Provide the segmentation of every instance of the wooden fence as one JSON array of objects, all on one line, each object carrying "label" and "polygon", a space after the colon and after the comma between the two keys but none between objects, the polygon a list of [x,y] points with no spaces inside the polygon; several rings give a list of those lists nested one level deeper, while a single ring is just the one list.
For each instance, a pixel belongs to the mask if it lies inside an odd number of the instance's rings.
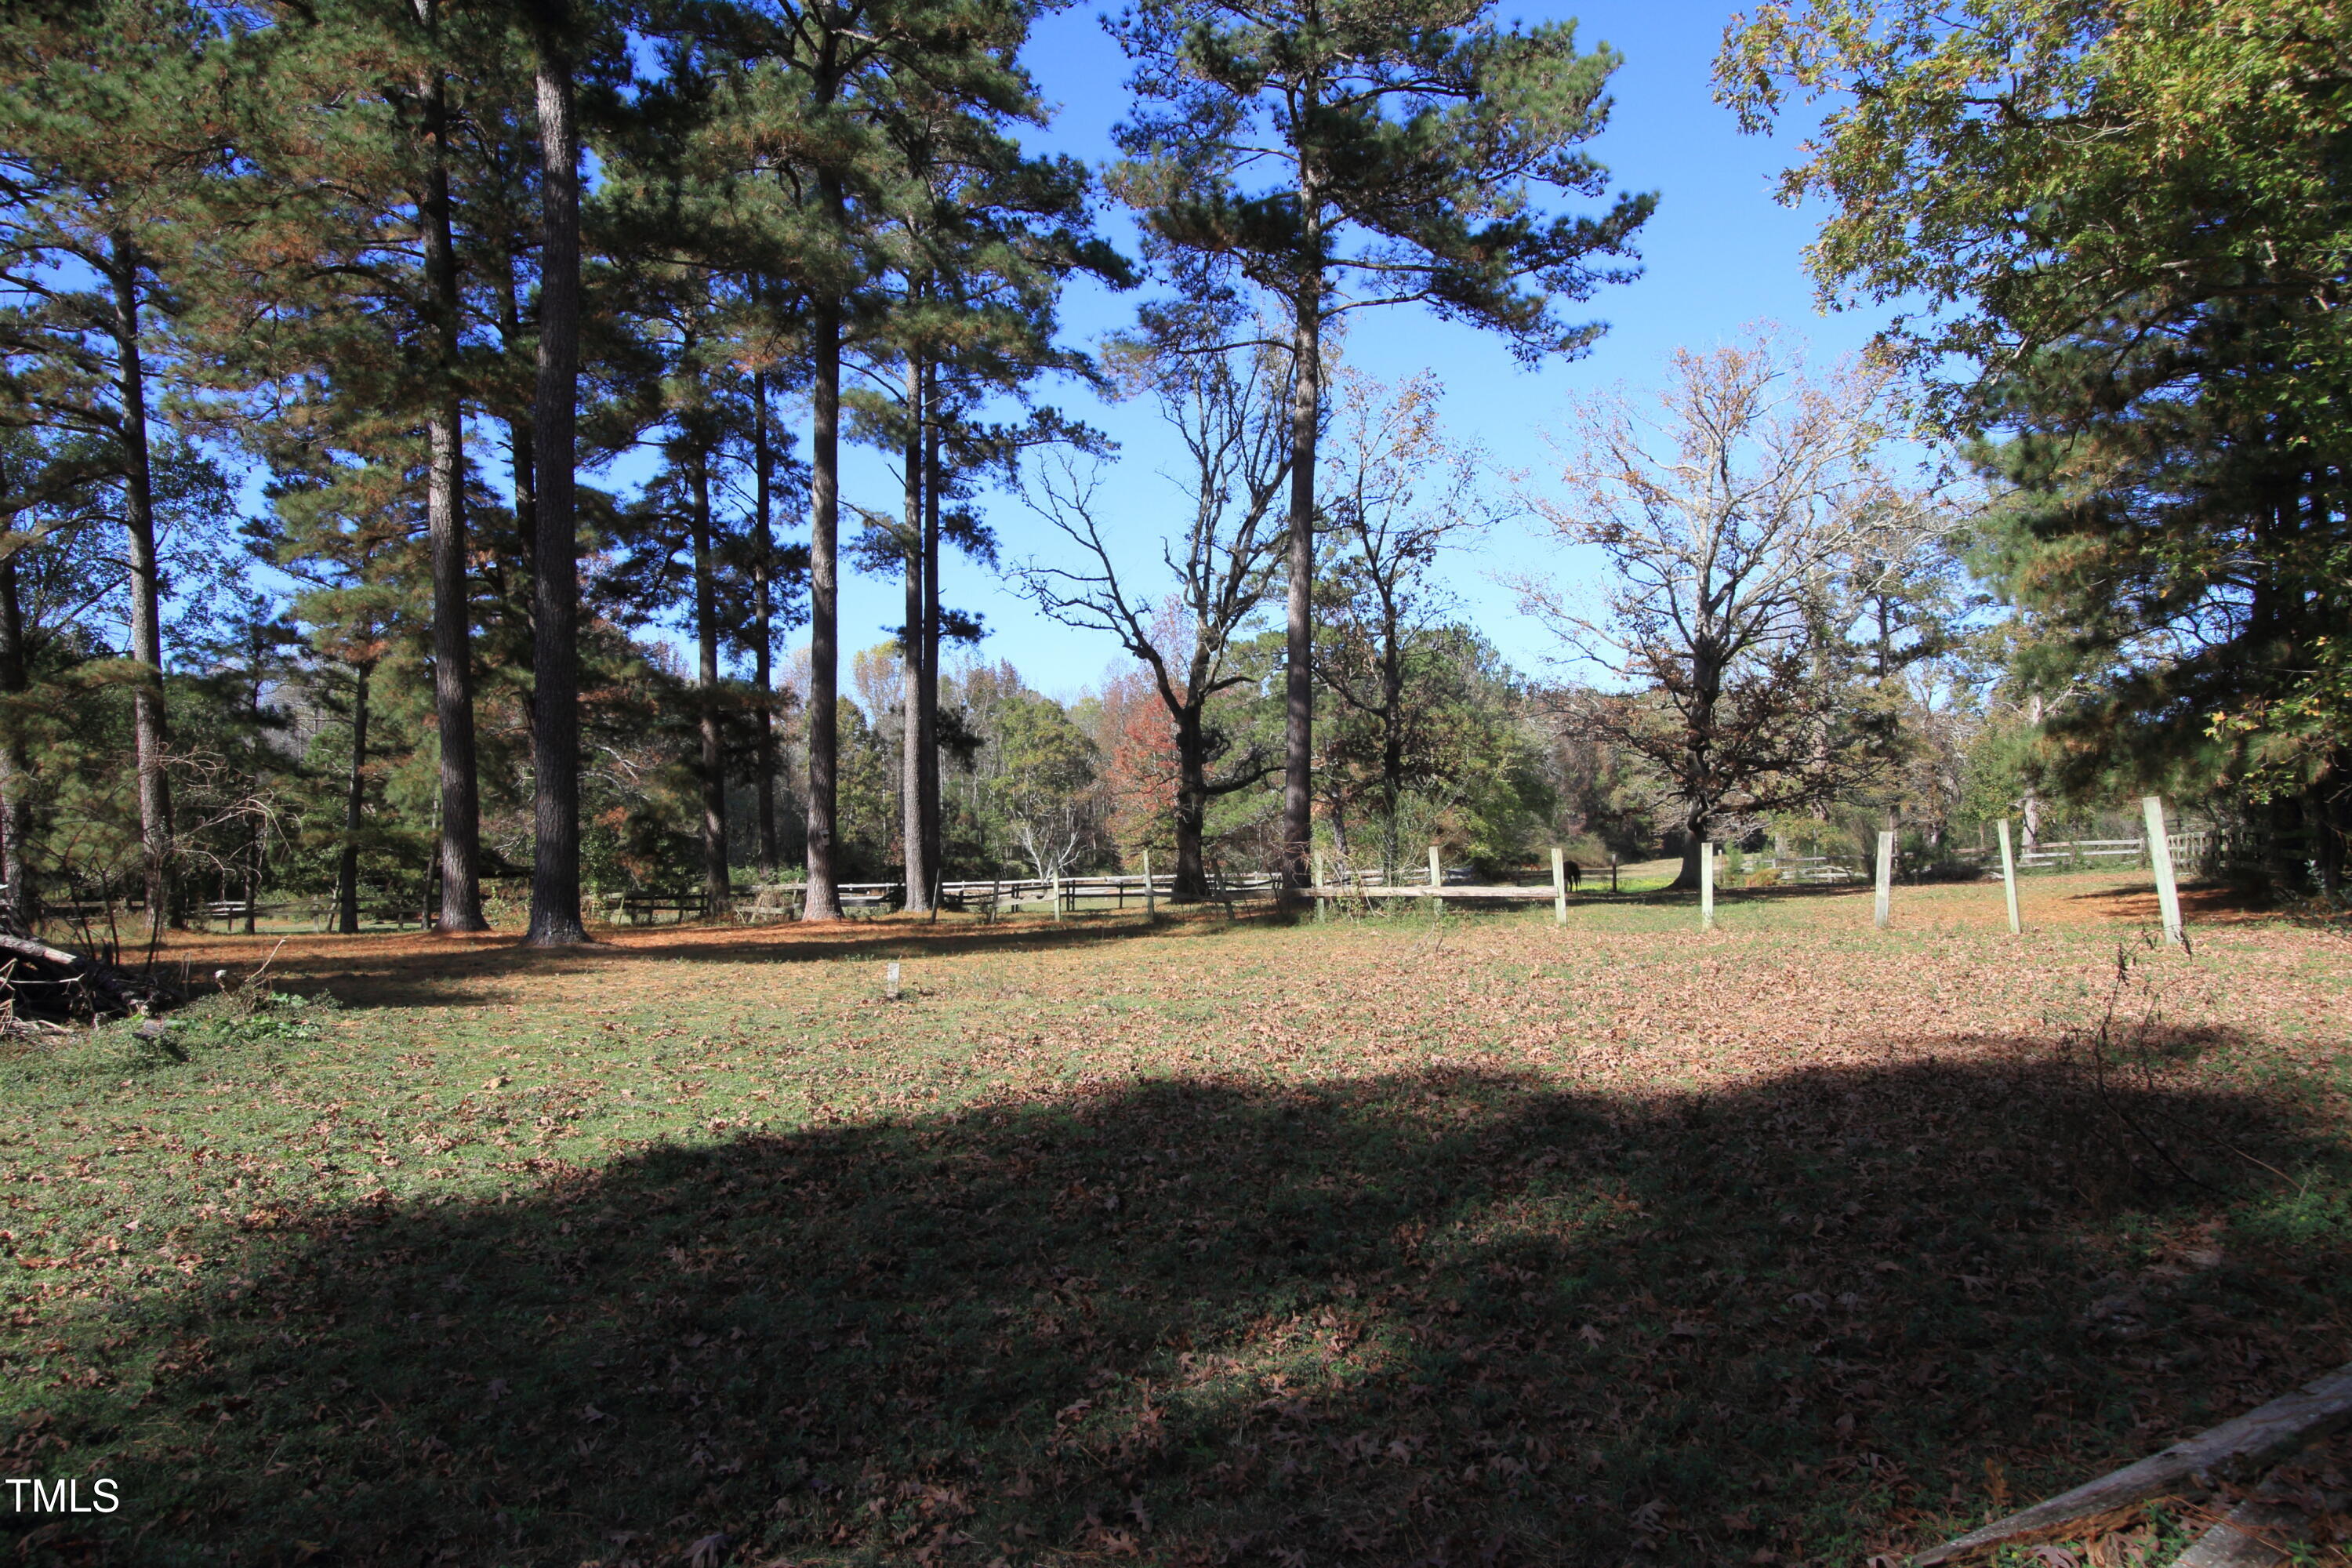
[{"label": "wooden fence", "polygon": [[[944,906],[992,912],[1041,903],[1056,914],[1144,908],[1173,898],[1176,879],[1171,875],[1076,877],[1055,879],[1002,879],[941,883],[940,897]],[[1222,902],[1272,898],[1276,888],[1271,874],[1212,872],[1209,878],[1209,899]]]},{"label": "wooden fence", "polygon": [[1753,860],[1756,870],[1774,870],[1781,882],[1795,884],[1832,884],[1868,879],[1869,873],[1860,862],[1827,856],[1760,855]]},{"label": "wooden fence", "polygon": [[[2165,836],[2176,866],[2212,874],[2265,865],[2271,839],[2268,835],[2238,831],[2187,830]],[[2090,869],[2149,865],[2146,837],[2105,840],[2042,840],[2018,848],[2015,858],[2018,869]],[[1765,853],[1749,858],[1753,869],[1778,871],[1783,883],[1836,883],[1871,880],[1872,871],[1865,858],[1825,855],[1801,856]],[[1983,848],[1961,848],[1946,846],[1936,852],[1939,861],[1972,866],[1988,874],[1998,873],[1998,852]]]}]

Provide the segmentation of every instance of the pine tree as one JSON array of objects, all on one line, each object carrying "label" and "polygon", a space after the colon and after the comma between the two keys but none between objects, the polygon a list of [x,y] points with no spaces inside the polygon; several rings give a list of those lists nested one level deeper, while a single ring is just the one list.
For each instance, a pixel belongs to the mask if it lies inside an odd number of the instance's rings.
[{"label": "pine tree", "polygon": [[257,542],[274,563],[304,584],[293,604],[315,655],[341,670],[351,741],[343,778],[341,825],[337,845],[334,900],[338,931],[355,934],[360,925],[360,868],[367,795],[370,730],[378,669],[392,653],[407,594],[402,578],[414,579],[415,542],[429,532],[404,464],[350,463],[313,447],[299,468],[282,469],[271,489],[272,517],[257,530]]},{"label": "pine tree", "polygon": [[281,6],[269,27],[236,36],[226,53],[242,89],[236,95],[239,174],[216,183],[206,287],[196,311],[213,324],[217,378],[241,395],[268,385],[280,400],[321,379],[334,381],[391,427],[422,428],[433,455],[422,476],[433,531],[432,664],[440,767],[440,930],[480,931],[479,778],[474,707],[473,597],[467,572],[465,316],[453,177],[466,174],[454,125],[499,126],[519,83],[499,68],[453,72],[453,60],[495,58],[508,39],[493,19],[473,12],[446,16],[440,0]]},{"label": "pine tree", "polygon": [[446,47],[439,0],[411,0],[412,14],[425,37],[414,108],[425,158],[415,202],[423,257],[434,394],[427,412],[430,449],[428,504],[433,587],[433,664],[440,763],[439,929],[446,933],[488,930],[480,901],[479,784],[472,669],[471,595],[468,589],[464,426],[460,359],[463,322],[451,195],[452,127]]},{"label": "pine tree", "polygon": [[37,788],[29,734],[33,727],[35,650],[26,612],[23,559],[55,537],[93,528],[92,481],[104,465],[28,429],[0,427],[0,921],[19,931],[30,931],[38,917],[37,857],[34,846],[34,802]]},{"label": "pine tree", "polygon": [[805,474],[791,458],[787,438],[775,429],[772,405],[773,374],[763,363],[750,377],[750,444],[753,500],[749,531],[740,542],[741,558],[736,578],[748,592],[740,615],[722,616],[723,622],[740,628],[735,645],[752,660],[754,838],[756,863],[762,879],[773,878],[782,863],[775,804],[780,773],[776,723],[778,706],[773,661],[777,636],[799,618],[809,563],[805,549],[778,544],[775,520],[782,504],[797,501],[806,495]]},{"label": "pine tree", "polygon": [[172,918],[172,830],[161,583],[156,535],[151,395],[157,336],[173,306],[165,255],[194,174],[212,161],[217,131],[204,117],[215,100],[201,58],[212,29],[193,5],[110,0],[100,6],[39,3],[10,8],[0,34],[0,276],[23,303],[0,311],[0,354],[5,354],[7,419],[102,442],[121,495],[131,579],[135,760],[151,933]]},{"label": "pine tree", "polygon": [[806,704],[808,921],[839,918],[835,855],[837,829],[840,519],[840,443],[844,434],[843,356],[869,329],[886,259],[877,253],[888,216],[919,196],[888,131],[903,102],[916,95],[991,121],[1041,120],[1033,89],[1015,58],[1032,11],[1023,0],[814,0],[809,4],[715,7],[687,40],[714,62],[723,87],[707,139],[714,157],[733,175],[752,273],[800,298],[811,395],[810,669]]},{"label": "pine tree", "polygon": [[700,843],[704,889],[713,914],[724,914],[731,895],[726,808],[728,771],[723,732],[729,702],[720,674],[722,569],[744,553],[734,531],[713,502],[723,479],[722,467],[740,456],[757,417],[729,363],[730,348],[708,277],[694,268],[671,268],[638,313],[660,356],[656,407],[646,412],[658,425],[665,466],[648,485],[640,508],[647,609],[658,616],[675,598],[676,560],[683,552],[687,626],[696,647],[695,721],[701,811]]},{"label": "pine tree", "polygon": [[1058,289],[1080,271],[1124,288],[1134,280],[1128,262],[1090,233],[1087,173],[1074,160],[1028,158],[1001,128],[919,88],[908,92],[889,122],[890,140],[905,162],[911,194],[886,233],[899,290],[881,339],[899,352],[902,389],[896,401],[870,396],[860,409],[877,435],[898,448],[904,499],[902,516],[868,557],[902,574],[905,612],[899,639],[907,673],[901,763],[902,869],[909,910],[928,910],[941,870],[938,696],[940,639],[977,640],[977,621],[940,604],[941,546],[950,542],[979,560],[993,559],[993,538],[970,511],[943,505],[982,470],[1006,471],[1025,447],[1068,438],[1091,439],[1046,410],[1013,427],[982,424],[976,411],[994,395],[1024,399],[1034,380],[1050,371],[1085,374],[1085,363],[1054,344]]},{"label": "pine tree", "polygon": [[[1769,125],[1793,99],[1829,100],[1823,125],[1781,183],[1786,199],[1823,198],[1827,214],[1811,261],[1826,298],[1900,302],[1882,347],[1922,368],[1946,433],[2005,442],[1982,453],[1992,471],[2021,489],[1990,562],[2015,606],[2057,627],[2021,671],[2053,705],[2041,762],[2060,781],[2173,784],[2267,818],[2274,829],[2318,828],[2322,880],[2335,885],[2352,826],[2352,696],[2339,661],[2352,626],[2344,564],[2352,559],[2352,334],[2340,304],[2352,232],[2346,172],[2344,70],[2352,17],[2330,0],[1987,0],[1960,16],[1928,0],[1809,0],[1736,18],[1717,63],[1717,88],[1752,130]],[[2279,854],[2276,874],[2291,881],[2302,857]]]},{"label": "pine tree", "polygon": [[[1595,259],[1627,257],[1654,199],[1623,195],[1601,217],[1540,216],[1532,202],[1538,187],[1596,197],[1607,187],[1607,172],[1579,149],[1604,127],[1615,51],[1577,52],[1572,24],[1498,28],[1490,5],[1368,4],[1361,0],[1287,0],[1270,7],[1221,0],[1136,0],[1112,26],[1136,69],[1129,84],[1140,106],[1117,134],[1129,161],[1115,174],[1115,188],[1140,211],[1161,245],[1222,259],[1280,303],[1295,363],[1290,432],[1282,874],[1288,886],[1304,882],[1311,805],[1317,442],[1325,419],[1326,326],[1348,312],[1407,302],[1504,333],[1523,357],[1580,353],[1602,329],[1558,321],[1553,302],[1586,299],[1600,283],[1631,277],[1631,266]],[[1244,188],[1265,168],[1280,170],[1274,184]]]},{"label": "pine tree", "polygon": [[597,44],[573,0],[533,0],[526,6],[534,52],[541,218],[537,374],[533,403],[533,694],[534,864],[528,942],[536,947],[567,946],[588,942],[581,908],[578,539],[575,481],[581,329],[581,182],[577,90],[581,58]]}]

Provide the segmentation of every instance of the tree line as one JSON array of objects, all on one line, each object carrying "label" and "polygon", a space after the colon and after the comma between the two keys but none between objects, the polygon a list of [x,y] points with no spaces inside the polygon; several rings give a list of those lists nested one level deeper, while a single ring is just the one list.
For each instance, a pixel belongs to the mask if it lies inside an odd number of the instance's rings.
[{"label": "tree line", "polygon": [[[1132,69],[1117,157],[1099,170],[1024,148],[1045,114],[1022,58],[1039,9],[1023,0],[325,0],[245,5],[27,0],[0,24],[0,839],[9,916],[134,884],[153,930],[209,897],[327,885],[349,930],[372,880],[427,879],[442,930],[483,930],[485,885],[528,874],[531,941],[582,941],[583,887],[696,878],[719,909],[741,866],[805,877],[808,918],[835,917],[844,880],[893,879],[919,910],[953,872],[1108,864],[1159,844],[1188,899],[1232,856],[1302,884],[1314,850],[1394,869],[1430,837],[1499,864],[1564,834],[1685,847],[1864,810],[1923,830],[2155,786],[2267,829],[2276,880],[2339,884],[2352,732],[2345,648],[2343,20],[2322,4],[1994,0],[1965,26],[1911,0],[1808,0],[1732,19],[1717,92],[1752,129],[1820,98],[1827,119],[1784,188],[1829,212],[1811,260],[1827,300],[1902,308],[1867,359],[1817,368],[1772,334],[1677,356],[1652,400],[1591,395],[1567,410],[1559,474],[1498,495],[1480,450],[1445,433],[1433,379],[1379,386],[1346,366],[1344,328],[1375,307],[1418,308],[1496,335],[1529,364],[1577,357],[1602,330],[1575,309],[1634,273],[1653,195],[1614,194],[1593,155],[1618,57],[1562,25],[1501,26],[1487,7],[1138,0],[1108,22]],[[1511,513],[1607,563],[1598,587],[1533,571],[1517,586],[1574,667],[1542,681],[1509,671],[1446,593],[1439,561]],[[1003,568],[1048,615],[1115,638],[1135,668],[1068,706],[967,653],[984,628],[940,592],[950,551]],[[1112,444],[1053,406],[1059,386],[1137,403],[1164,425],[1181,525],[1138,554]],[[898,578],[903,618],[880,649],[843,647],[843,571]],[[1078,279],[1139,293],[1132,325],[1086,351],[1063,341],[1058,302]],[[1051,552],[1007,558],[975,503],[991,487],[1014,494]],[[844,443],[882,452],[899,481],[888,498],[845,494]],[[1111,203],[1135,218],[1136,255],[1103,238]]]},{"label": "tree line", "polygon": [[[159,922],[173,908],[189,813],[173,800],[175,735],[163,609],[184,596],[166,563],[166,456],[220,489],[241,464],[263,474],[268,505],[244,526],[247,548],[298,583],[289,609],[307,653],[332,662],[353,756],[341,896],[348,910],[369,726],[384,721],[387,678],[430,685],[442,929],[479,930],[485,744],[529,780],[532,941],[582,939],[583,759],[646,690],[630,627],[666,619],[689,639],[705,879],[714,899],[727,892],[726,644],[750,652],[762,860],[773,861],[774,638],[804,613],[812,652],[799,694],[809,917],[838,913],[840,584],[844,552],[906,577],[905,883],[919,909],[940,865],[939,650],[971,626],[937,595],[941,551],[992,547],[961,499],[1036,444],[1099,445],[1043,406],[1005,417],[1048,373],[1099,374],[1054,341],[1057,290],[1081,272],[1128,285],[1137,269],[1094,233],[1101,185],[1141,216],[1153,265],[1200,276],[1206,312],[1246,291],[1277,307],[1289,363],[1285,859],[1296,871],[1308,834],[1313,699],[1307,670],[1323,333],[1344,311],[1416,300],[1496,328],[1529,353],[1572,350],[1590,334],[1552,313],[1604,278],[1647,209],[1629,197],[1595,217],[1549,213],[1531,195],[1597,195],[1605,179],[1576,149],[1601,127],[1612,55],[1579,52],[1568,27],[1503,28],[1481,9],[1416,8],[1349,22],[1151,0],[1117,23],[1136,70],[1122,159],[1101,184],[1077,163],[1024,153],[1019,132],[1045,118],[1020,54],[1037,9],[1018,0],[852,0],[812,5],[379,0],[235,6],[111,0],[13,7],[5,30],[5,322],[12,537],[63,558],[116,529],[130,634],[110,675],[128,693],[144,902]],[[844,536],[843,441],[866,440],[897,457],[902,504],[856,510]],[[10,755],[11,845],[34,846],[35,824],[51,738],[34,732]],[[289,635],[251,605],[206,624],[249,651],[248,687]],[[625,499],[580,484],[624,450],[651,446],[660,472]],[[779,422],[782,397],[806,404],[804,432]],[[29,859],[8,880],[19,901],[36,893]]]}]

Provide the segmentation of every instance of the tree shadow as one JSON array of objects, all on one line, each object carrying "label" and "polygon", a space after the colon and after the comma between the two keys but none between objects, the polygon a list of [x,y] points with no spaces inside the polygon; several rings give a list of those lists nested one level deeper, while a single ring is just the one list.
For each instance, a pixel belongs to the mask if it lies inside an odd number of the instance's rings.
[{"label": "tree shadow", "polygon": [[387,1009],[484,1006],[522,999],[516,991],[496,988],[501,981],[541,981],[552,974],[649,963],[811,964],[853,959],[898,960],[1076,951],[1147,937],[1213,936],[1267,915],[1190,910],[1148,922],[1139,910],[1123,917],[1087,915],[1062,922],[1009,921],[995,925],[927,924],[916,920],[861,920],[822,927],[739,928],[708,925],[633,930],[581,948],[542,949],[526,946],[518,935],[452,940],[419,937],[386,952],[383,946],[341,953],[329,945],[310,949],[276,965],[270,982],[281,990],[305,994],[329,994],[343,1005]]},{"label": "tree shadow", "polygon": [[[2222,922],[2271,922],[2280,918],[2278,905],[2257,889],[2221,881],[2185,881],[2177,891],[2184,918],[2192,921]],[[2161,911],[2158,889],[2152,879],[2066,895],[2067,903],[2098,909],[2110,921],[2154,925],[2160,923]]]},{"label": "tree shadow", "polygon": [[156,1563],[748,1563],[1045,1562],[1491,1563],[1843,1560],[1917,1545],[1991,1506],[2071,1486],[2338,1361],[2347,1236],[2311,1191],[2342,1192],[2342,1152],[2294,1101],[2123,1081],[2028,1042],[1953,1042],[1965,1060],[1794,1071],[1725,1092],[1604,1097],[1527,1075],[1445,1070],[1312,1085],[1139,1080],[917,1118],[651,1149],[593,1170],[547,1165],[499,1202],[254,1214],[186,1297],[89,1315],[61,1363],[100,1370],[45,1391],[40,1414],[8,1433],[13,1473],[114,1477],[122,1510],[52,1523],[19,1545],[55,1560]]},{"label": "tree shadow", "polygon": [[[1805,901],[1869,893],[1872,885],[1865,883],[1811,884],[1747,888],[1718,886],[1715,891],[1718,905],[1743,902]],[[1640,892],[1601,896],[1608,902],[1696,910],[1699,900],[1698,889],[1664,888]]]}]

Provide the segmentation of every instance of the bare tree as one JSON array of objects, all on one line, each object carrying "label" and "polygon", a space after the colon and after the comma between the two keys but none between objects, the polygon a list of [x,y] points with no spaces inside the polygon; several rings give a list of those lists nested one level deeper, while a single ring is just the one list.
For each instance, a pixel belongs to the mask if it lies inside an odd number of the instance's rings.
[{"label": "bare tree", "polygon": [[[1430,576],[1441,551],[1486,529],[1495,513],[1482,491],[1483,449],[1448,439],[1439,418],[1439,379],[1427,370],[1391,389],[1344,370],[1337,374],[1339,408],[1329,440],[1329,481],[1321,505],[1327,532],[1339,546],[1318,588],[1323,633],[1316,673],[1347,712],[1364,721],[1374,758],[1371,785],[1381,826],[1381,866],[1392,876],[1400,865],[1400,826],[1404,795],[1431,761],[1422,721],[1427,717],[1412,689],[1416,647],[1454,603]],[[1325,768],[1325,786],[1339,826],[1339,796],[1350,793],[1349,769]],[[1326,731],[1334,742],[1345,743],[1345,722]]]},{"label": "bare tree", "polygon": [[1560,636],[1571,657],[1606,671],[1608,689],[1577,689],[1562,700],[1566,732],[1618,747],[1645,762],[1675,807],[1687,841],[1677,888],[1696,885],[1698,841],[1741,816],[1811,806],[1858,784],[1884,763],[1874,728],[1845,700],[1845,626],[1822,612],[1822,595],[1845,562],[1902,555],[1901,537],[1917,525],[1919,499],[1885,470],[1881,458],[1895,431],[1889,373],[1847,361],[1817,376],[1768,331],[1741,345],[1674,354],[1664,387],[1649,400],[1617,392],[1587,399],[1575,409],[1564,446],[1562,495],[1528,498],[1563,544],[1598,547],[1615,571],[1598,603],[1568,597],[1548,583],[1522,582],[1523,600]]},{"label": "bare tree", "polygon": [[1227,658],[1236,637],[1266,601],[1286,540],[1274,509],[1289,478],[1289,358],[1276,346],[1221,347],[1232,335],[1202,319],[1148,314],[1147,337],[1116,345],[1109,367],[1125,392],[1154,396],[1163,417],[1181,440],[1190,470],[1174,480],[1192,505],[1184,531],[1161,540],[1161,563],[1173,583],[1172,595],[1146,591],[1123,576],[1106,529],[1099,466],[1059,451],[1045,458],[1024,490],[1029,506],[1082,549],[1082,564],[1068,569],[1030,563],[1020,570],[1024,589],[1046,613],[1068,625],[1108,632],[1149,670],[1173,728],[1177,764],[1175,900],[1199,900],[1209,895],[1202,840],[1210,800],[1255,784],[1279,763],[1255,751],[1227,760],[1230,742],[1209,716],[1211,700],[1249,678],[1230,668]]}]

